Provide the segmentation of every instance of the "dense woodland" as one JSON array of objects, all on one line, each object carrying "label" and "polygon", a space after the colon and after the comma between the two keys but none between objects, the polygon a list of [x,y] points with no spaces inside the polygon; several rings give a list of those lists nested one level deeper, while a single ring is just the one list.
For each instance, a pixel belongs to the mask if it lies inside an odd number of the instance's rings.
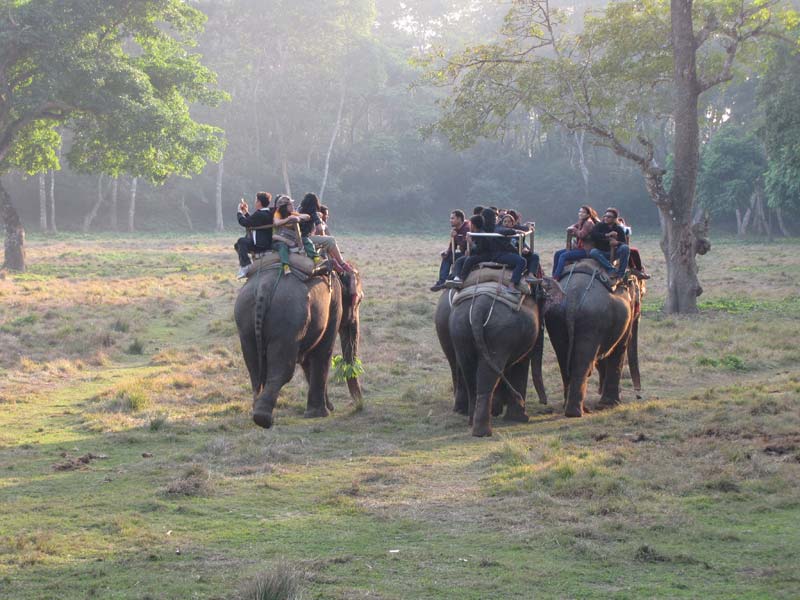
[{"label": "dense woodland", "polygon": [[263,190],[298,195],[315,190],[331,208],[338,227],[383,230],[401,227],[434,230],[452,208],[479,204],[515,207],[544,230],[557,231],[571,220],[579,203],[618,207],[637,228],[661,228],[668,287],[667,312],[695,312],[701,291],[695,256],[710,251],[709,231],[791,235],[800,198],[798,15],[790,0],[760,0],[746,4],[721,0],[634,0],[607,5],[543,0],[456,0],[301,2],[238,0],[79,2],[5,0],[0,23],[1,66],[0,125],[0,202],[6,230],[5,266],[24,269],[23,228],[43,230],[224,230],[232,221],[237,200]]},{"label": "dense woodland", "polygon": [[[209,17],[196,49],[230,97],[215,108],[194,106],[193,117],[224,129],[227,145],[222,158],[191,179],[174,175],[158,186],[139,179],[135,188],[130,173],[77,172],[62,157],[60,169],[33,175],[14,170],[4,180],[28,229],[100,231],[129,230],[207,230],[233,226],[236,200],[261,189],[292,192],[321,191],[339,219],[355,226],[390,228],[401,219],[425,228],[444,218],[450,208],[486,204],[517,207],[547,230],[558,230],[572,217],[579,202],[618,206],[638,227],[658,228],[658,216],[636,168],[584,135],[545,125],[534,115],[493,139],[482,139],[466,150],[456,150],[440,133],[425,136],[424,128],[437,119],[437,102],[447,91],[424,84],[420,61],[439,47],[451,50],[495,37],[509,5],[492,1],[428,0],[403,3],[362,1],[327,3],[321,11],[319,2],[271,2],[207,0],[193,3]],[[710,143],[704,152],[700,200],[711,212],[715,230],[786,234],[800,223],[791,216],[800,196],[800,185],[787,162],[797,155],[787,149],[800,142],[796,88],[800,67],[792,56],[781,55],[766,76],[749,73],[709,100],[710,119],[702,125],[704,141],[730,129],[731,149]],[[661,157],[669,156],[669,132],[662,137]],[[776,148],[777,160],[768,161],[766,145]],[[769,112],[783,115],[784,124],[765,117]],[[65,125],[65,152],[73,141]],[[135,212],[130,209],[132,191],[135,195]],[[762,93],[762,86],[780,94]]]}]

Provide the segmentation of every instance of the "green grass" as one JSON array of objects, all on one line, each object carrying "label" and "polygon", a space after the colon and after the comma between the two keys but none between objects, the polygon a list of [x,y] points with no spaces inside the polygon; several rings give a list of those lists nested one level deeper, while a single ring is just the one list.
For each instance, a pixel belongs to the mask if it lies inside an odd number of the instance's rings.
[{"label": "green grass", "polygon": [[[306,387],[300,374],[282,391],[272,431],[258,430],[249,419],[250,391],[232,320],[236,262],[227,237],[136,236],[120,239],[67,235],[30,241],[31,272],[0,281],[0,598],[255,598],[257,586],[317,599],[342,598],[793,598],[799,586],[800,401],[797,241],[745,247],[724,239],[700,263],[702,314],[690,318],[661,315],[665,271],[655,238],[638,241],[652,273],[641,330],[642,398],[637,399],[626,379],[622,408],[568,421],[561,416],[559,376],[549,342],[545,352],[545,380],[551,404],[541,409],[528,389],[530,424],[496,423],[492,439],[471,438],[465,419],[451,412],[449,372],[433,332],[432,317],[437,296],[426,291],[435,276],[440,239],[375,236],[343,237],[339,244],[365,275],[366,297],[362,306],[364,404],[351,405],[344,383],[330,383],[336,412],[325,420],[303,420]],[[536,247],[553,251],[562,241],[542,236]],[[590,403],[596,402],[595,379],[590,384]]]}]

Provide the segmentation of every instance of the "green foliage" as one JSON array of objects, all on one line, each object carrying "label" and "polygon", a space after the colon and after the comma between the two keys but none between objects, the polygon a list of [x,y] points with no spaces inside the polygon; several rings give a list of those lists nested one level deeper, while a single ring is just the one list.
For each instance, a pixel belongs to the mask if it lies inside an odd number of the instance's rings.
[{"label": "green foliage", "polygon": [[360,377],[365,371],[362,362],[359,358],[355,359],[354,363],[347,363],[342,355],[338,355],[332,358],[331,366],[333,370],[333,377],[335,382],[345,382],[350,379],[355,379]]},{"label": "green foliage", "polygon": [[769,160],[769,164],[765,177],[767,199],[769,206],[797,210],[800,206],[800,65],[797,55],[781,48],[777,48],[774,59],[760,87],[759,94],[765,115],[762,135]]},{"label": "green foliage", "polygon": [[723,214],[746,208],[752,196],[760,184],[767,167],[766,157],[760,144],[754,135],[734,125],[723,127],[702,149],[701,166],[697,184],[697,193],[700,204],[712,213]]},{"label": "green foliage", "polygon": [[[15,167],[31,173],[59,167],[55,152],[62,138],[55,128],[59,124],[74,130],[75,138],[66,158],[80,172],[104,172],[115,176],[125,172],[159,183],[172,173],[187,175],[199,172],[207,161],[218,158],[222,145],[221,130],[194,122],[189,113],[189,103],[216,104],[226,96],[214,88],[215,74],[200,63],[199,55],[189,52],[202,28],[204,15],[181,0],[149,0],[133,3],[111,3],[94,0],[45,0],[11,3],[0,17],[0,55],[10,57],[3,67],[8,88],[0,98],[0,171]],[[42,35],[28,35],[29,30]]]}]

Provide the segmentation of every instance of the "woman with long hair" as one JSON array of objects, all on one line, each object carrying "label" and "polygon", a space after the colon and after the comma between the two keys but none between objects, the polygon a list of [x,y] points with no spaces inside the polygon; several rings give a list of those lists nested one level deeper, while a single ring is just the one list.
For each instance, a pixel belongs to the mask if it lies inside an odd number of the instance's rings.
[{"label": "woman with long hair", "polygon": [[573,248],[566,248],[556,251],[554,255],[552,275],[554,279],[559,279],[567,263],[576,261],[589,256],[589,250],[585,245],[590,239],[590,235],[594,227],[599,221],[597,212],[590,205],[582,205],[578,212],[578,221],[567,228],[567,233],[575,237],[575,244]]},{"label": "woman with long hair", "polygon": [[308,215],[309,219],[300,224],[301,234],[312,242],[316,246],[320,247],[332,261],[335,269],[340,272],[345,271],[353,271],[352,267],[343,258],[334,237],[329,235],[322,235],[323,228],[322,226],[323,222],[320,216],[322,208],[319,198],[315,193],[308,192],[304,197],[299,208],[300,215]]}]

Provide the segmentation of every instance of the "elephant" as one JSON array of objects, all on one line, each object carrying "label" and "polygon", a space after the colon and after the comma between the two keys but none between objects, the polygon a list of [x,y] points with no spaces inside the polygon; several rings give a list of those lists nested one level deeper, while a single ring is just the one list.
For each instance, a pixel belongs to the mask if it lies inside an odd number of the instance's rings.
[{"label": "elephant", "polygon": [[[280,390],[293,376],[296,364],[301,364],[308,385],[307,404],[304,417],[326,417],[334,408],[328,397],[327,381],[337,333],[340,337],[343,359],[348,364],[353,364],[358,356],[359,336],[359,308],[363,295],[360,278],[357,271],[346,276],[355,278],[354,293],[349,293],[347,284],[338,275],[305,277],[298,273],[283,274],[281,269],[273,268],[254,272],[239,292],[234,311],[242,352],[250,377],[253,394],[252,418],[257,425],[269,429],[273,424],[273,412]],[[361,386],[357,377],[347,379],[348,390],[355,401],[362,398]]]},{"label": "elephant", "polygon": [[525,398],[529,364],[532,368],[533,380],[541,403],[547,402],[541,371],[543,345],[542,316],[554,298],[561,300],[555,292],[559,287],[552,279],[543,283],[544,297],[540,301],[526,294],[517,308],[494,300],[492,295],[477,294],[474,299],[452,305],[452,292],[446,290],[440,298],[435,315],[436,330],[441,345],[450,365],[455,397],[454,411],[469,415],[473,435],[480,437],[492,435],[491,416],[498,416],[505,405],[505,420],[527,422],[528,416],[525,410]]},{"label": "elephant", "polygon": [[596,364],[600,378],[600,401],[597,408],[613,407],[620,404],[620,381],[626,352],[635,389],[641,389],[638,356],[638,333],[640,301],[645,291],[644,281],[634,277],[626,278],[611,291],[607,286],[608,280],[599,264],[592,259],[584,259],[574,265],[561,279],[566,301],[547,312],[546,327],[559,363],[564,390],[566,417],[580,417],[586,412],[585,401],[588,377]]}]

